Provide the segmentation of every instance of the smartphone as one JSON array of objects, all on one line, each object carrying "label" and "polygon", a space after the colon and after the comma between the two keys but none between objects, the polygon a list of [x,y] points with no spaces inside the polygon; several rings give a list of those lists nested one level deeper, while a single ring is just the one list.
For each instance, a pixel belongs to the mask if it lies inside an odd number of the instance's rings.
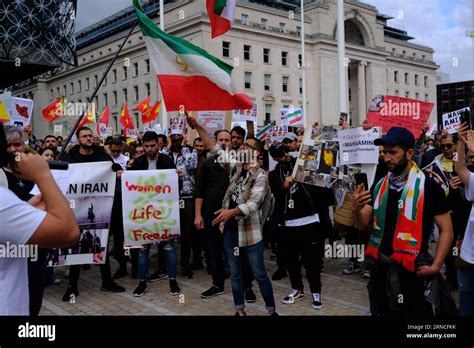
[{"label": "smartphone", "polygon": [[348,118],[348,114],[346,113],[340,113],[339,124],[339,126],[342,126],[344,122],[347,122]]},{"label": "smartphone", "polygon": [[353,176],[355,176],[356,187],[357,187],[362,184],[364,185],[363,187],[363,191],[365,191],[369,189],[367,175],[366,173],[357,173]]},{"label": "smartphone", "polygon": [[471,116],[470,111],[466,110],[464,111],[462,111],[460,115],[460,121],[461,125],[464,123],[468,124],[469,130],[472,129],[471,122]]}]

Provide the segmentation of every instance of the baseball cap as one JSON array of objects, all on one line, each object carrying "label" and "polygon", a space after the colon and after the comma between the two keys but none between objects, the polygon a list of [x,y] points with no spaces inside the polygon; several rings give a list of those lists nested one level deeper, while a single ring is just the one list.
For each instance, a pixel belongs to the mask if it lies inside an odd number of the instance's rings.
[{"label": "baseball cap", "polygon": [[289,140],[293,141],[297,139],[297,135],[296,134],[292,132],[288,132],[284,137],[283,140],[289,139]]},{"label": "baseball cap", "polygon": [[414,148],[415,144],[415,140],[414,136],[410,131],[405,128],[399,127],[391,127],[385,135],[380,138],[376,139],[374,142],[375,145],[386,145],[393,146],[397,145],[406,147],[409,149]]},{"label": "baseball cap", "polygon": [[290,152],[290,151],[289,147],[279,142],[275,142],[270,146],[269,151],[269,153],[272,158],[279,158],[284,156],[285,154]]}]

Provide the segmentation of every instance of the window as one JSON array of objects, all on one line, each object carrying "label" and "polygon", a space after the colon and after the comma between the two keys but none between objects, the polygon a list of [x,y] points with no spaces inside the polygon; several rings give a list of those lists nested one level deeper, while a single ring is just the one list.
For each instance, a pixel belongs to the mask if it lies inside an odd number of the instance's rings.
[{"label": "window", "polygon": [[114,104],[112,105],[116,105],[118,104],[117,91],[113,91],[113,98]]},{"label": "window", "polygon": [[283,66],[287,66],[288,64],[288,52],[282,52],[281,56],[282,64]]},{"label": "window", "polygon": [[428,77],[426,76],[424,76],[424,87],[428,87]]},{"label": "window", "polygon": [[408,85],[409,83],[409,75],[410,74],[406,73],[404,75],[405,84]]},{"label": "window", "polygon": [[94,98],[94,101],[96,110],[100,108],[99,107],[98,97],[97,94]]},{"label": "window", "polygon": [[264,48],[263,51],[263,62],[266,63],[270,63],[270,49],[266,48]]},{"label": "window", "polygon": [[98,75],[95,75],[94,78],[95,83],[95,87],[99,86],[98,85],[98,81],[99,83],[98,79]]},{"label": "window", "polygon": [[54,94],[53,89],[50,89],[50,100],[54,99]]},{"label": "window", "polygon": [[271,75],[269,74],[264,74],[264,90],[266,91],[270,91],[271,87]]},{"label": "window", "polygon": [[288,92],[289,77],[287,76],[283,76],[282,79],[282,91],[284,92]]},{"label": "window", "polygon": [[302,56],[300,53],[298,56],[298,67],[302,67]]},{"label": "window", "polygon": [[272,106],[271,104],[265,104],[265,124],[267,124],[271,122]]},{"label": "window", "polygon": [[299,26],[297,26],[296,29],[298,36],[302,35],[301,34],[301,27]]},{"label": "window", "polygon": [[416,73],[414,77],[415,82],[415,86],[418,86],[419,85],[419,81],[418,77],[419,77]]},{"label": "window", "polygon": [[138,86],[134,86],[134,93],[135,99],[133,100],[138,101],[139,99],[139,90]]},{"label": "window", "polygon": [[416,52],[413,52],[412,56],[414,57],[412,58],[416,58]]},{"label": "window", "polygon": [[146,91],[146,96],[150,96],[150,83],[146,83],[145,85]]},{"label": "window", "polygon": [[403,50],[402,53],[404,57],[406,54],[406,50]]},{"label": "window", "polygon": [[282,22],[280,22],[279,25],[279,31],[283,33],[284,31],[285,33],[285,28],[286,24]]},{"label": "window", "polygon": [[86,78],[86,89],[84,90],[88,91],[90,88],[90,79],[88,78]]},{"label": "window", "polygon": [[399,96],[399,90],[395,90],[395,96]]},{"label": "window", "polygon": [[394,71],[394,82],[397,83],[399,82],[398,77],[398,71]]},{"label": "window", "polygon": [[105,77],[103,84],[103,86],[106,86],[107,84],[107,77]]},{"label": "window", "polygon": [[251,87],[252,77],[252,73],[250,72],[245,72],[245,87],[246,89],[250,89]]},{"label": "window", "polygon": [[348,68],[347,70],[348,78],[349,82],[351,79],[351,69]]},{"label": "window", "polygon": [[149,59],[145,59],[146,70],[145,71],[146,73],[150,73],[150,61]]},{"label": "window", "polygon": [[140,124],[139,121],[139,116],[138,112],[136,112],[134,113],[135,121],[138,128]]},{"label": "window", "polygon": [[299,78],[299,93],[302,94],[303,92],[303,79],[301,78]]},{"label": "window", "polygon": [[389,72],[387,68],[386,71],[386,82],[389,82]]},{"label": "window", "polygon": [[396,53],[396,49],[394,48],[392,48],[392,54],[395,54]]},{"label": "window", "polygon": [[78,82],[78,93],[81,93],[82,87],[82,83],[80,79]]},{"label": "window", "polygon": [[429,98],[429,94],[425,94],[425,102],[427,102]]},{"label": "window", "polygon": [[348,93],[348,99],[350,103],[352,100],[352,92],[350,87]]},{"label": "window", "polygon": [[426,55],[422,55],[422,59],[425,60],[426,59]]},{"label": "window", "polygon": [[223,49],[223,57],[230,57],[230,42],[223,41],[223,47],[222,45]]},{"label": "window", "polygon": [[241,23],[244,25],[248,25],[248,15],[246,14],[241,14]]},{"label": "window", "polygon": [[419,100],[419,93],[417,93],[419,92],[415,93],[415,99],[418,100]]},{"label": "window", "polygon": [[121,91],[123,91],[124,101],[127,102],[128,100],[128,96],[127,89],[125,88]]},{"label": "window", "polygon": [[126,80],[128,77],[128,70],[126,66],[124,66],[123,69],[123,80]]},{"label": "window", "polygon": [[57,98],[61,97],[60,96],[60,88],[58,87],[56,88],[57,94]]},{"label": "window", "polygon": [[249,61],[250,60],[251,52],[251,46],[249,45],[244,45],[244,59],[245,61]]},{"label": "window", "polygon": [[410,92],[408,91],[406,92],[405,93],[405,98],[410,98]]},{"label": "window", "polygon": [[72,81],[70,84],[70,94],[74,94],[74,84]]},{"label": "window", "polygon": [[262,18],[261,21],[261,26],[263,29],[267,29],[267,26],[268,20],[264,18]]},{"label": "window", "polygon": [[103,95],[104,101],[104,105],[107,106],[108,104],[108,97],[107,93],[104,93]]},{"label": "window", "polygon": [[112,83],[116,83],[117,81],[117,71],[118,70],[114,69],[112,71]]},{"label": "window", "polygon": [[133,64],[134,70],[134,77],[138,76],[138,62],[137,62]]}]

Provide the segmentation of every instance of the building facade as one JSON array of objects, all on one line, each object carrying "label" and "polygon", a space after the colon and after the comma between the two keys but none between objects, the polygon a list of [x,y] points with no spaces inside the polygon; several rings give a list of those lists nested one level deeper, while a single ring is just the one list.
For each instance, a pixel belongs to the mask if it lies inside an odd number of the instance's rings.
[{"label": "building facade", "polygon": [[464,82],[448,83],[437,85],[437,97],[438,111],[437,109],[438,124],[442,125],[442,114],[458,110],[467,107],[471,107],[471,114],[474,107],[474,81],[462,81]]},{"label": "building facade", "polygon": [[[279,108],[302,105],[302,83],[300,17],[296,1],[255,1],[241,0],[237,1],[236,18],[232,30],[211,41],[211,30],[204,1],[179,0],[166,2],[164,20],[167,33],[186,39],[233,66],[232,78],[236,90],[245,93],[258,104],[258,126],[279,118]],[[433,61],[433,49],[409,42],[412,38],[402,30],[387,26],[387,22],[391,17],[382,14],[373,6],[355,0],[345,0],[345,25],[349,108],[353,125],[358,125],[364,120],[368,104],[373,97],[380,94],[396,95],[436,103],[436,71],[438,67]],[[58,97],[63,95],[68,102],[83,103],[87,101],[127,33],[135,18],[134,9],[128,8],[76,34],[78,66],[66,68],[53,76],[30,83],[14,90],[14,95],[34,98],[35,104],[33,126],[36,134],[42,135],[52,132],[53,126],[46,123],[41,116],[41,110]],[[305,44],[307,100],[306,110],[308,123],[338,124],[337,40],[337,7],[336,0],[314,0],[305,2]],[[152,101],[158,100],[158,85],[155,73],[150,63],[140,29],[135,29],[117,59],[94,100],[99,114],[106,104],[111,108],[110,126],[119,131],[120,107],[127,101],[137,126],[142,127],[138,113],[132,110],[144,97],[151,96]],[[77,115],[59,118],[56,122],[71,128]],[[159,21],[156,7],[149,14],[158,25]],[[436,119],[436,105],[430,117]]]}]

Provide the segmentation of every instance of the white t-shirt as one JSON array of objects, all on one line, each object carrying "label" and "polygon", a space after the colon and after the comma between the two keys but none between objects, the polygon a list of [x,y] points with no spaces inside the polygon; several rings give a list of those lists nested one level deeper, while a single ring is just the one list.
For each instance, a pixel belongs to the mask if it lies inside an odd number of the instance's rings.
[{"label": "white t-shirt", "polygon": [[[46,216],[46,212],[37,209],[26,202],[21,201],[14,193],[4,187],[0,187],[0,244],[4,244],[8,241],[11,244],[18,244],[22,245],[27,243],[38,228]],[[0,315],[29,315],[29,296],[28,281],[27,258],[0,258]]]},{"label": "white t-shirt", "polygon": [[465,188],[466,196],[468,200],[473,202],[473,206],[471,210],[465,233],[462,243],[460,255],[461,259],[469,263],[474,264],[474,173],[470,173],[469,180],[469,186]]},{"label": "white t-shirt", "polygon": [[151,160],[151,159],[147,157],[148,163],[148,169],[151,170],[156,170],[157,168],[157,160]]},{"label": "white t-shirt", "polygon": [[129,157],[126,156],[121,153],[117,158],[116,158],[112,156],[113,161],[121,166],[124,171],[126,170],[128,161],[129,161]]}]

